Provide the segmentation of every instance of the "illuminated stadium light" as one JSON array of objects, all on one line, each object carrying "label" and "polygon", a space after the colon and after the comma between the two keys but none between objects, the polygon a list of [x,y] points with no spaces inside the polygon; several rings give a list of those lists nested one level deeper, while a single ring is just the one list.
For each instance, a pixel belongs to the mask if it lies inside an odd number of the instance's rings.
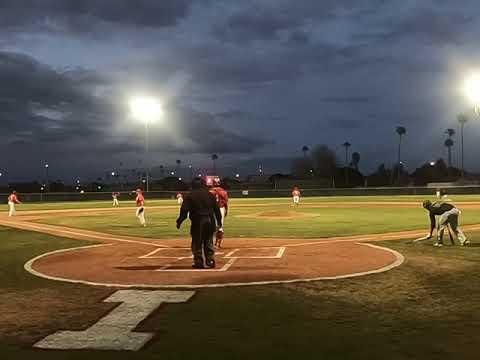
[{"label": "illuminated stadium light", "polygon": [[133,117],[142,121],[147,122],[151,122],[156,120],[162,116],[163,112],[161,104],[153,97],[145,96],[140,96],[138,97],[134,97],[130,99],[129,104],[130,110]]},{"label": "illuminated stadium light", "polygon": [[115,172],[111,172],[111,175],[114,176],[115,176]]},{"label": "illuminated stadium light", "polygon": [[479,114],[480,100],[480,73],[476,73],[471,75],[464,81],[464,91],[466,96],[473,106],[475,113]]},{"label": "illuminated stadium light", "polygon": [[241,177],[239,176],[241,175],[237,173],[235,176],[237,178]]},{"label": "illuminated stadium light", "polygon": [[432,160],[430,163],[430,166],[434,166],[435,164],[434,160],[433,162]]}]

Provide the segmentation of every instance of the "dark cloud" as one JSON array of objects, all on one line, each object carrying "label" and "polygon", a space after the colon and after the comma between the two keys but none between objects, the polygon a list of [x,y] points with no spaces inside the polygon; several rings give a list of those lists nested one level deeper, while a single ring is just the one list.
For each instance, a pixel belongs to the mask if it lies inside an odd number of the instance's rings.
[{"label": "dark cloud", "polygon": [[[348,138],[362,153],[362,162],[390,161],[389,146],[396,141],[394,126],[403,124],[413,131],[423,131],[430,144],[428,155],[433,154],[438,136],[465,104],[452,89],[463,63],[473,62],[479,55],[476,45],[480,8],[475,0],[464,0],[461,5],[449,1],[339,0],[306,1],[283,0],[188,0],[87,0],[83,1],[51,0],[0,0],[0,121],[2,152],[10,145],[26,158],[35,154],[60,152],[68,160],[78,154],[95,164],[98,158],[127,154],[138,156],[143,152],[143,129],[126,117],[125,99],[131,91],[152,92],[163,99],[169,115],[167,125],[151,128],[151,149],[159,154],[230,153],[234,159],[289,155],[298,151],[299,145],[327,141],[336,146]],[[425,155],[426,151],[412,151],[410,163]],[[382,153],[367,157],[372,142]],[[375,128],[374,141],[370,131]]]},{"label": "dark cloud", "polygon": [[57,32],[68,31],[82,33],[90,32],[101,22],[121,25],[147,27],[155,28],[175,25],[179,20],[187,16],[190,10],[191,0],[163,0],[159,1],[143,0],[80,0],[0,0],[0,28],[15,30],[26,28],[39,28],[50,31]]},{"label": "dark cloud", "polygon": [[350,96],[352,97],[323,97],[319,98],[319,101],[323,102],[336,103],[341,103],[339,104],[346,103],[367,103],[373,100],[369,97],[356,96],[356,97]]},{"label": "dark cloud", "polygon": [[[0,137],[3,153],[8,149],[16,152],[18,157],[42,156],[45,158],[78,161],[78,157],[92,158],[92,167],[98,159],[116,154],[143,153],[144,149],[143,130],[138,131],[138,126],[126,115],[127,111],[124,105],[117,105],[111,98],[92,95],[92,88],[99,84],[106,86],[107,80],[93,72],[77,69],[61,73],[25,55],[0,51],[0,83],[7,85],[0,88]],[[175,135],[158,128],[151,129],[151,151],[156,152],[226,153],[253,152],[268,142],[258,137],[246,137],[225,129],[215,118],[214,114],[192,110],[179,109],[173,106],[167,111],[174,120]]]},{"label": "dark cloud", "polygon": [[302,25],[301,19],[296,18],[287,13],[269,11],[266,9],[259,10],[254,8],[241,13],[231,15],[226,21],[219,24],[214,28],[214,34],[221,40],[241,43],[248,42],[255,40],[272,40],[277,38],[281,31],[295,30]]}]

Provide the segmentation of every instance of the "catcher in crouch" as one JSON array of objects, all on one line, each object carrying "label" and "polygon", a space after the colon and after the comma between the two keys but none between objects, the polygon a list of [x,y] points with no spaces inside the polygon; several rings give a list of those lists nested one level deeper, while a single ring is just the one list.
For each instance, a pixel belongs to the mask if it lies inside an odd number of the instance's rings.
[{"label": "catcher in crouch", "polygon": [[461,246],[469,245],[469,242],[464,234],[458,226],[459,221],[458,220],[461,213],[459,209],[449,202],[443,202],[439,201],[433,203],[429,200],[425,200],[422,205],[424,209],[429,212],[430,224],[430,232],[425,239],[429,239],[432,238],[433,232],[436,226],[436,216],[439,216],[438,220],[437,239],[433,246],[443,246],[443,235],[446,228],[450,227],[456,236]]}]

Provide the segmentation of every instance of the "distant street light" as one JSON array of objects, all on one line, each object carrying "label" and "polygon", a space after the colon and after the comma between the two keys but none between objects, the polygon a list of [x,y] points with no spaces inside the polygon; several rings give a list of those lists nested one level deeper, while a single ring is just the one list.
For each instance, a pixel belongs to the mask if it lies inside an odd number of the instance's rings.
[{"label": "distant street light", "polygon": [[237,173],[235,176],[237,178],[241,177],[239,176],[241,175]]},{"label": "distant street light", "polygon": [[430,166],[434,166],[435,164],[434,160],[433,162],[432,160],[430,163]]},{"label": "distant street light", "polygon": [[146,191],[149,192],[149,174],[150,170],[149,149],[149,124],[155,121],[160,118],[163,114],[163,110],[161,104],[153,97],[147,96],[133,97],[129,102],[130,110],[133,117],[138,119],[144,122],[145,126],[145,142],[146,162],[145,166],[146,174]]}]

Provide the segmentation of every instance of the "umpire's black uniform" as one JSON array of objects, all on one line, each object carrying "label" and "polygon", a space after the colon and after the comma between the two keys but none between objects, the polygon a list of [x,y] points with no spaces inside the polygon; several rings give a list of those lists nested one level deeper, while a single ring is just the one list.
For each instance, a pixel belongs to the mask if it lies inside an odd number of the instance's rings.
[{"label": "umpire's black uniform", "polygon": [[206,266],[211,268],[215,267],[213,239],[213,235],[216,229],[216,225],[222,227],[221,214],[214,196],[208,190],[203,181],[194,181],[193,188],[191,193],[185,197],[181,207],[179,216],[177,220],[177,229],[189,215],[191,222],[191,233],[192,241],[191,246],[194,262],[193,267],[198,268],[204,268],[204,263],[203,252],[205,255],[205,262]]}]

